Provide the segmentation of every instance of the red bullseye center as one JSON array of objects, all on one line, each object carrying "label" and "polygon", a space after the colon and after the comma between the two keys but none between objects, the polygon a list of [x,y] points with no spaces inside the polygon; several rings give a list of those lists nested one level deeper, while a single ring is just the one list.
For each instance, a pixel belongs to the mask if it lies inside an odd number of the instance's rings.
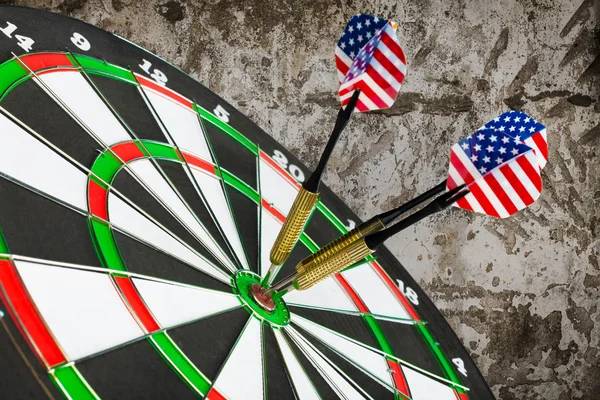
[{"label": "red bullseye center", "polygon": [[275,303],[272,299],[271,294],[266,294],[266,289],[258,284],[256,283],[251,285],[250,290],[251,294],[258,304],[264,309],[269,312],[272,312],[275,308]]}]

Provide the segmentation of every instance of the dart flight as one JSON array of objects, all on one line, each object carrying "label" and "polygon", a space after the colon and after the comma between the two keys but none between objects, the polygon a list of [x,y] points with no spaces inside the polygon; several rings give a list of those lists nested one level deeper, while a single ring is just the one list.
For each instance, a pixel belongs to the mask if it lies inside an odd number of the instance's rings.
[{"label": "dart flight", "polygon": [[359,13],[350,19],[336,47],[335,53],[338,78],[341,83],[339,94],[342,105],[332,133],[316,168],[308,179],[303,184],[293,204],[289,214],[275,241],[270,254],[271,265],[262,282],[264,286],[269,286],[277,274],[281,265],[287,260],[312,212],[318,201],[319,193],[318,188],[329,158],[342,131],[350,119],[354,110],[367,111],[390,107],[395,100],[406,72],[406,63],[404,54],[399,45],[395,32],[397,24],[387,20]]},{"label": "dart flight", "polygon": [[357,111],[367,111],[388,108],[394,103],[406,74],[406,59],[396,35],[396,29],[398,25],[394,22],[363,14],[358,14],[350,19],[336,47],[336,64],[340,83],[339,94],[342,105],[347,104],[353,92],[359,88],[362,92],[357,105]]},{"label": "dart flight", "polygon": [[478,131],[453,146],[450,153],[450,158],[447,188],[451,189],[459,185],[466,184],[472,192],[456,203],[458,207],[496,217],[503,218],[510,216],[532,204],[540,195],[542,190],[541,171],[547,161],[546,128],[523,112],[512,111],[503,114],[491,121]]}]

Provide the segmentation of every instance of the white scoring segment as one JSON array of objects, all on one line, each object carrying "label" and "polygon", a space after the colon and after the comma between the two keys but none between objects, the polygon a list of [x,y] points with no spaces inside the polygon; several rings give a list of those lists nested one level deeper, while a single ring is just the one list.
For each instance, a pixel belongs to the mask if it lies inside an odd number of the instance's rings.
[{"label": "white scoring segment", "polygon": [[76,360],[117,346],[142,336],[144,333],[129,312],[107,274],[44,264],[15,260],[16,267],[32,299],[48,327],[69,360]]},{"label": "white scoring segment", "polygon": [[167,137],[171,143],[175,145],[182,150],[188,151],[207,160],[212,160],[210,150],[199,122],[197,114],[192,109],[177,102],[165,96],[143,86],[141,86],[151,105],[156,113],[155,116],[163,123],[167,133]]},{"label": "white scoring segment", "polygon": [[[282,172],[268,162],[261,156],[260,161],[260,182],[261,196],[270,203],[285,216],[287,215],[294,201],[299,190],[299,188],[287,179],[281,175],[286,173]],[[270,161],[274,163],[271,159]]]},{"label": "white scoring segment", "polygon": [[60,106],[68,108],[66,113],[76,115],[79,120],[85,125],[107,146],[120,142],[133,139],[107,106],[81,74],[76,70],[62,70],[60,71],[45,74],[38,76],[42,83],[36,81],[45,91],[49,92],[45,85],[55,94],[49,93]]},{"label": "white scoring segment", "polygon": [[168,283],[136,278],[131,278],[147,306],[163,328],[167,328],[190,322],[242,306],[236,296],[229,293]]},{"label": "white scoring segment", "polygon": [[202,271],[226,283],[229,283],[229,278],[226,274],[209,263],[193,251],[143,215],[111,192],[109,192],[108,199],[108,213],[111,223],[129,233],[138,239],[177,258],[201,271]]},{"label": "white scoring segment", "polygon": [[249,320],[230,354],[227,359],[214,384],[215,388],[227,398],[233,400],[248,400],[252,399],[261,400],[264,398],[263,393],[264,389],[263,384],[263,363],[262,328],[261,321],[251,316]]},{"label": "white scoring segment", "polygon": [[359,295],[371,313],[389,317],[409,320],[412,319],[398,299],[373,268],[370,263],[367,263],[344,272],[342,274]]},{"label": "white scoring segment", "polygon": [[358,344],[351,340],[341,335],[296,314],[292,313],[292,323],[300,327],[307,332],[348,360],[358,368],[375,379],[385,387],[393,392],[394,388],[392,379],[388,369],[387,361],[383,355]]},{"label": "white scoring segment", "polygon": [[453,389],[435,380],[408,367],[401,366],[403,372],[406,378],[411,394],[411,400],[456,400],[457,398]]},{"label": "white scoring segment", "polygon": [[191,212],[189,208],[181,199],[172,187],[148,159],[144,159],[134,161],[128,164],[129,168],[144,182],[146,188],[150,194],[158,198],[161,203],[168,208],[173,215],[176,216],[180,223],[188,228],[210,253],[214,255],[220,262],[233,272],[237,269],[231,262],[226,255],[207,231],[199,222],[196,216]]},{"label": "white scoring segment", "polygon": [[80,210],[87,210],[86,192],[87,184],[87,176],[58,154],[36,139],[5,116],[0,114],[0,158],[0,173],[15,179]]},{"label": "white scoring segment", "polygon": [[355,399],[365,399],[365,397],[360,393],[341,375],[331,365],[331,361],[312,348],[311,345],[294,329],[289,326],[285,328],[285,330],[301,350],[305,356],[313,365],[337,394],[342,399],[354,400]]},{"label": "white scoring segment", "polygon": [[290,379],[299,398],[303,400],[319,400],[320,398],[313,384],[296,357],[280,330],[274,329],[273,332],[277,341],[280,351],[285,363]]},{"label": "white scoring segment", "polygon": [[263,278],[268,271],[270,264],[270,252],[273,245],[282,226],[282,223],[278,220],[263,207],[261,211],[260,241],[260,273]]},{"label": "white scoring segment", "polygon": [[329,277],[318,284],[306,290],[300,291],[296,290],[286,294],[285,299],[287,304],[310,308],[315,308],[340,312],[356,313],[359,311],[356,306],[345,291],[343,290],[334,277]]},{"label": "white scoring segment", "polygon": [[211,176],[192,167],[191,170],[194,178],[199,186],[202,193],[207,202],[224,234],[225,238],[232,247],[238,259],[246,269],[250,269],[240,237],[229,207],[219,179],[214,176]]}]

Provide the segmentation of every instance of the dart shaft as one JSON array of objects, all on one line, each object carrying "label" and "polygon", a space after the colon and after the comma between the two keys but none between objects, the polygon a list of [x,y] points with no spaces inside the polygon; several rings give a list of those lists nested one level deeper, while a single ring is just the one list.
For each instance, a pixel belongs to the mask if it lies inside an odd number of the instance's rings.
[{"label": "dart shaft", "polygon": [[369,255],[374,252],[366,244],[364,239],[358,239],[322,262],[313,264],[298,275],[294,282],[294,286],[299,290],[305,290],[311,287],[330,276],[339,272]]},{"label": "dart shaft", "polygon": [[351,244],[361,238],[369,234],[376,232],[385,228],[384,224],[376,217],[362,224],[335,240],[331,242],[313,254],[302,260],[296,267],[297,273],[302,273],[308,269],[312,269],[314,265],[322,263],[330,257],[343,250]]},{"label": "dart shaft", "polygon": [[461,185],[443,194],[424,207],[420,210],[403,219],[392,226],[377,232],[371,234],[365,237],[365,241],[369,248],[375,249],[387,239],[405,229],[427,217],[443,210],[450,206],[470,192],[465,186],[467,185]]},{"label": "dart shaft", "polygon": [[308,179],[304,182],[303,187],[312,192],[318,192],[321,179],[329,159],[338,140],[342,132],[349,121],[358,101],[361,91],[356,89],[346,107],[339,110],[334,127],[319,161],[318,165]]},{"label": "dart shaft", "polygon": [[400,216],[418,205],[424,202],[441,193],[445,190],[447,181],[445,180],[437,185],[431,189],[413,199],[398,207],[389,211],[377,215],[387,228],[388,227],[398,220]]},{"label": "dart shaft", "polygon": [[278,266],[284,263],[289,256],[295,245],[319,198],[319,193],[313,193],[303,188],[301,188],[291,208],[286,220],[281,229],[270,252],[270,260],[272,264]]}]

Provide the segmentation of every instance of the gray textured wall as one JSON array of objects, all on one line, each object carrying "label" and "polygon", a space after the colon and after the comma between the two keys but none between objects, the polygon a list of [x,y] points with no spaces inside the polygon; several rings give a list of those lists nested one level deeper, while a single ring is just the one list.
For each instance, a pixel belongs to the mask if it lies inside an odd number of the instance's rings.
[{"label": "gray textured wall", "polygon": [[398,35],[408,56],[408,75],[397,102],[389,111],[355,116],[332,159],[325,181],[363,218],[400,203],[438,183],[445,175],[449,146],[509,107],[522,109],[549,126],[550,162],[543,172],[544,193],[534,206],[509,219],[499,220],[455,210],[425,221],[387,244],[432,297],[471,352],[495,393],[502,399],[597,399],[600,395],[600,240],[597,235],[600,228],[600,104],[598,96],[600,61],[599,1],[589,0],[457,0],[316,2],[241,0],[184,1],[88,0],[7,0],[77,17],[138,43],[185,70],[240,109],[308,164],[314,166],[337,110],[336,81],[332,59],[334,45],[348,17],[362,11],[399,21]]}]

